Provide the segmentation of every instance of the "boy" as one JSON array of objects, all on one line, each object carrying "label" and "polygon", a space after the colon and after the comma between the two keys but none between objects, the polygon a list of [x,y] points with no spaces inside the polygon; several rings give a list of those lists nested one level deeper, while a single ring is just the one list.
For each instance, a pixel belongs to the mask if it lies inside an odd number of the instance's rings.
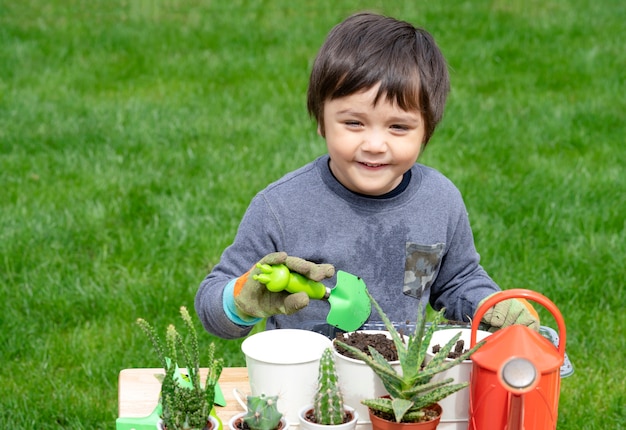
[{"label": "boy", "polygon": [[[249,334],[252,325],[267,317],[267,328],[310,328],[324,321],[329,309],[327,302],[308,299],[305,293],[271,293],[252,277],[259,272],[254,263],[285,264],[293,270],[333,288],[335,269],[355,274],[364,280],[368,289],[392,321],[403,322],[413,319],[429,302],[435,309],[446,308],[446,318],[469,322],[481,300],[500,290],[480,265],[463,200],[455,186],[440,173],[416,162],[442,117],[449,86],[446,62],[430,34],[403,21],[370,13],[359,13],[348,18],[331,30],[313,65],[308,92],[308,111],[317,121],[319,135],[326,140],[328,154],[285,176],[256,195],[243,218],[234,241],[223,253],[219,262],[201,284],[195,300],[196,310],[207,331],[223,338],[237,338]],[[493,328],[520,322],[538,328],[538,320],[520,300],[500,302],[484,319]]]}]

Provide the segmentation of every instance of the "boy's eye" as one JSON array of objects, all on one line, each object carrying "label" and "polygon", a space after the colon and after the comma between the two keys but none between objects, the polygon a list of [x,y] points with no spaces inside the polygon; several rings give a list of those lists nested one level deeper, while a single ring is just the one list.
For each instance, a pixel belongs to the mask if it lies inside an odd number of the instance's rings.
[{"label": "boy's eye", "polygon": [[345,120],[345,125],[352,127],[356,127],[361,125],[362,124],[358,121],[354,120],[347,120],[346,122]]},{"label": "boy's eye", "polygon": [[408,126],[400,125],[392,125],[390,128],[394,131],[402,131],[402,132],[410,130]]}]

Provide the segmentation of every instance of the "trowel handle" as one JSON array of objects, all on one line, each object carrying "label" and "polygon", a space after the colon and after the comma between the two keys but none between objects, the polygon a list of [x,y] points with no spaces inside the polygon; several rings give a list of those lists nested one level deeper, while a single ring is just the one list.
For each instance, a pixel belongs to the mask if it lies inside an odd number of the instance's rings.
[{"label": "trowel handle", "polygon": [[324,284],[312,280],[299,273],[292,271],[284,264],[273,265],[257,263],[256,267],[262,272],[253,276],[253,278],[266,286],[269,291],[274,292],[286,291],[292,293],[305,292],[311,299],[322,299],[327,298],[327,289]]},{"label": "trowel handle", "polygon": [[496,304],[507,299],[522,298],[536,302],[546,308],[554,317],[559,330],[559,340],[558,351],[560,355],[564,357],[565,353],[566,335],[566,330],[564,320],[561,313],[553,302],[545,296],[535,291],[524,289],[510,289],[498,292],[490,297],[477,309],[472,322],[470,340],[470,347],[475,346],[478,327],[485,313]]}]

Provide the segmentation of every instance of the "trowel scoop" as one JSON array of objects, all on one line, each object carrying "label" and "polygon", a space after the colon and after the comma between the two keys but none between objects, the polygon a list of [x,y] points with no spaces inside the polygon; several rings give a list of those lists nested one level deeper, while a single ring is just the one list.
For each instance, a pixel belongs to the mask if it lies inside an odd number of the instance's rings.
[{"label": "trowel scoop", "polygon": [[364,281],[359,277],[341,270],[337,272],[337,281],[335,287],[331,289],[319,282],[313,281],[296,272],[291,272],[284,264],[274,265],[261,264],[257,266],[262,273],[254,276],[254,279],[266,285],[267,289],[274,292],[285,291],[291,293],[306,292],[310,299],[327,300],[331,307],[326,319],[327,323],[344,331],[354,331],[361,327],[370,315],[371,311],[371,304]]}]

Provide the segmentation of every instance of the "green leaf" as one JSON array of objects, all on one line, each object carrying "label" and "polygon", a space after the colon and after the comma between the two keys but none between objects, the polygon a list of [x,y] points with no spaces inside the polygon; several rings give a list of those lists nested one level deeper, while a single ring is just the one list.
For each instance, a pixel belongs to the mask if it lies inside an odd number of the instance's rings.
[{"label": "green leaf", "polygon": [[404,399],[397,398],[392,400],[392,406],[396,422],[401,422],[406,412],[412,407],[414,403],[412,401]]}]

